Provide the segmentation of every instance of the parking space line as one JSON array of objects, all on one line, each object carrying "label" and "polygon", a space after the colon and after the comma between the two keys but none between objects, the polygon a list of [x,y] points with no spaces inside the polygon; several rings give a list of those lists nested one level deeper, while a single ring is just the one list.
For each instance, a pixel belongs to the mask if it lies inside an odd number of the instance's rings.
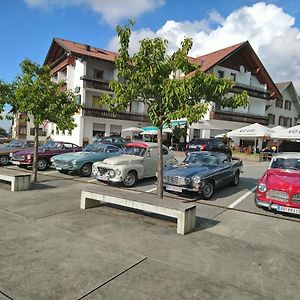
[{"label": "parking space line", "polygon": [[255,191],[257,186],[254,186],[252,189],[239,198],[227,207],[229,208],[233,208],[246,198],[252,193]]},{"label": "parking space line", "polygon": [[42,174],[46,175],[50,174],[57,173],[57,170],[53,171],[55,170],[52,171],[44,172],[39,173],[41,174],[44,175]]},{"label": "parking space line", "polygon": [[153,188],[144,192],[149,193],[154,191],[158,188],[156,187],[154,188]]},{"label": "parking space line", "polygon": [[97,179],[94,179],[86,181],[87,183],[88,181],[88,183],[97,181]]}]

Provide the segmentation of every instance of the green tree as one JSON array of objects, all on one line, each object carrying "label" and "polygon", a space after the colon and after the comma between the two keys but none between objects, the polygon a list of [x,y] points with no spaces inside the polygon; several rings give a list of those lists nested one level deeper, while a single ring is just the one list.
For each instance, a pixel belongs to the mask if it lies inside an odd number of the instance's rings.
[{"label": "green tree", "polygon": [[79,110],[80,106],[76,103],[74,94],[70,91],[63,92],[62,89],[64,82],[56,83],[51,81],[51,77],[50,68],[47,66],[41,66],[27,59],[26,59],[20,64],[22,73],[16,77],[15,81],[10,84],[2,83],[0,86],[0,99],[1,99],[12,106],[14,112],[26,113],[33,116],[33,121],[35,129],[35,137],[34,156],[32,172],[32,180],[34,183],[37,179],[38,141],[38,130],[41,123],[45,120],[55,123],[60,130],[70,130],[76,127],[73,116]]},{"label": "green tree", "polygon": [[[149,108],[148,112],[151,120],[154,126],[158,127],[158,193],[159,197],[163,198],[163,182],[162,171],[163,167],[162,152],[162,129],[164,125],[169,123],[173,120],[182,118],[186,118],[188,124],[200,120],[208,110],[209,105],[212,101],[221,106],[235,108],[248,105],[248,97],[246,92],[239,94],[229,94],[234,85],[233,81],[218,78],[211,74],[206,74],[198,70],[199,66],[193,65],[188,61],[187,56],[192,46],[192,41],[189,37],[183,40],[179,49],[171,55],[167,55],[167,49],[168,41],[160,38],[150,39],[143,39],[140,43],[140,48],[138,52],[132,56],[129,53],[129,45],[133,21],[123,27],[117,26],[116,30],[119,38],[120,47],[116,61],[116,66],[118,70],[118,81],[114,80],[110,82],[110,86],[114,92],[114,96],[106,95],[102,96],[100,102],[108,107],[110,111],[117,113],[125,110],[133,100],[140,101],[148,104]],[[175,75],[179,72],[192,75],[179,78]]]}]

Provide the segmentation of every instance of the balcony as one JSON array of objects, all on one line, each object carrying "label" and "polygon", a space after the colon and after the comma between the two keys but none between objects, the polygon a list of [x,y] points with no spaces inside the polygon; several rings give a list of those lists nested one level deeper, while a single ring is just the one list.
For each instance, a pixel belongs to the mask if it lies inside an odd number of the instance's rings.
[{"label": "balcony", "polygon": [[96,117],[110,119],[115,119],[132,121],[141,122],[145,122],[149,123],[150,121],[148,115],[131,113],[127,112],[122,112],[117,114],[113,114],[113,113],[106,110],[101,109],[87,108],[82,108],[82,115],[86,117]]},{"label": "balcony", "polygon": [[249,96],[266,100],[270,100],[272,99],[271,94],[272,93],[268,90],[265,91],[259,88],[255,88],[250,86],[239,83],[236,83],[232,90],[233,93],[240,93],[244,91],[246,91]]},{"label": "balcony", "polygon": [[222,111],[220,110],[210,111],[210,119],[220,120],[227,121],[245,123],[258,123],[265,126],[268,126],[268,117],[264,116],[248,114],[234,112]]},{"label": "balcony", "polygon": [[109,82],[92,78],[91,77],[83,76],[79,78],[82,80],[83,80],[83,87],[87,89],[92,89],[108,91],[112,92],[112,91],[109,86]]}]

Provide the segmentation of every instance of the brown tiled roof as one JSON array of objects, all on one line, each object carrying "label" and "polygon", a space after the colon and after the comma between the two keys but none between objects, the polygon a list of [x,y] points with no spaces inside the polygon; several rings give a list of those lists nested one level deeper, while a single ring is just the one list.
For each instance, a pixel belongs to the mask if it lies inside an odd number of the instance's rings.
[{"label": "brown tiled roof", "polygon": [[105,60],[110,61],[115,61],[115,59],[117,55],[117,53],[98,48],[91,46],[82,44],[67,40],[59,38],[55,38],[54,41],[56,42],[67,51],[74,55],[85,56],[87,56]]}]

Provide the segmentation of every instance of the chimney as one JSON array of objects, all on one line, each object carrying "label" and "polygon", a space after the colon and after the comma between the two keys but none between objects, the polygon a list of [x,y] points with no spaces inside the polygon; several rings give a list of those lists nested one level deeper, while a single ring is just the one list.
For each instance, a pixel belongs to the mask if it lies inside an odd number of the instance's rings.
[{"label": "chimney", "polygon": [[86,44],[85,46],[87,51],[90,51],[90,45]]}]

